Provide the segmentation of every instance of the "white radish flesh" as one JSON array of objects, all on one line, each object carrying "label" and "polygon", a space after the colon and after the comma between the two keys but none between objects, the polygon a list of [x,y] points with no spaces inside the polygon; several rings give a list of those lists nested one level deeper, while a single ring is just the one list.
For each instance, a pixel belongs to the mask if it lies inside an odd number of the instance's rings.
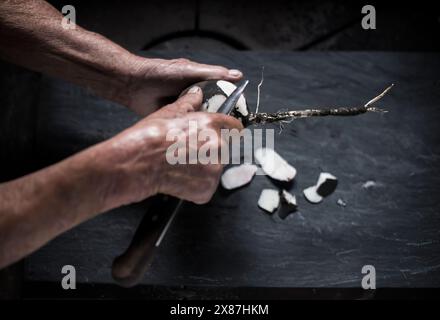
[{"label": "white radish flesh", "polygon": [[279,217],[282,219],[286,219],[289,215],[297,210],[297,203],[295,195],[292,194],[285,190],[282,190],[281,195],[281,201],[282,203],[281,208],[279,212]]},{"label": "white radish flesh", "polygon": [[306,199],[310,202],[316,204],[316,203],[320,203],[323,199],[317,192],[317,190],[316,186],[312,186],[303,190],[303,193]]},{"label": "white radish flesh", "polygon": [[224,172],[221,178],[221,183],[224,189],[230,190],[238,188],[247,184],[251,181],[255,174],[258,168],[254,165],[250,164],[244,164],[242,165],[233,167],[229,169]]},{"label": "white radish flesh", "polygon": [[258,206],[262,209],[270,213],[274,213],[277,209],[279,207],[280,201],[280,196],[278,190],[270,189],[263,189],[258,200]]},{"label": "white radish flesh", "polygon": [[202,109],[207,111],[208,112],[215,113],[226,100],[227,99],[224,95],[218,94],[219,95],[215,95],[210,98],[202,105]]},{"label": "white radish flesh", "polygon": [[[217,86],[220,87],[223,92],[228,96],[230,96],[237,87],[236,85],[230,82],[222,80],[218,80],[220,81],[217,81]],[[236,111],[245,117],[248,116],[249,112],[247,106],[246,101],[243,95],[242,94],[236,104]]]},{"label": "white radish flesh", "polygon": [[297,203],[295,195],[293,195],[285,190],[283,190],[281,194],[281,196],[285,203],[292,206],[296,207],[297,205]]},{"label": "white radish flesh", "polygon": [[336,189],[337,183],[337,178],[333,175],[329,173],[321,172],[316,185],[307,188],[302,191],[307,200],[313,203],[318,203],[322,201],[324,197],[328,196]]},{"label": "white radish flesh", "polygon": [[272,149],[268,148],[260,148],[255,151],[255,157],[256,161],[260,164],[264,172],[270,177],[276,180],[283,181],[291,181],[296,175],[296,169],[293,167],[276,152]]}]

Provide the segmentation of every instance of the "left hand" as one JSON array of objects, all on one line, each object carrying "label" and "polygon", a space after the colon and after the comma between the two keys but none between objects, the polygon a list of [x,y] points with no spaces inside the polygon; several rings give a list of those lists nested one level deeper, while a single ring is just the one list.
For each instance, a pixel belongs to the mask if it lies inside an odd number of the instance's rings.
[{"label": "left hand", "polygon": [[145,116],[155,111],[160,107],[179,95],[184,89],[193,84],[200,81],[217,79],[235,82],[241,79],[243,75],[239,70],[230,70],[224,67],[220,66],[201,64],[185,59],[175,59],[171,60],[157,59],[149,59],[136,56],[127,86],[121,94],[123,104],[140,115]]}]

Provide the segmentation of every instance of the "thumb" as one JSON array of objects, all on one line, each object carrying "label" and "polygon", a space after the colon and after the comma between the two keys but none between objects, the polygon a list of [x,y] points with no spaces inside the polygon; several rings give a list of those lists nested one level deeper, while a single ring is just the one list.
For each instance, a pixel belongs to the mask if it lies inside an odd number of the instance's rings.
[{"label": "thumb", "polygon": [[203,98],[203,94],[201,89],[197,86],[193,86],[185,93],[181,96],[173,103],[167,105],[161,108],[157,111],[149,116],[148,119],[159,118],[172,118],[181,117],[188,113],[200,110],[202,104]]},{"label": "thumb", "polygon": [[178,109],[178,111],[183,112],[190,112],[199,111],[201,107],[203,99],[203,94],[201,88],[198,86],[193,86],[182,96],[178,98],[178,99],[174,104],[173,102],[174,107]]},{"label": "thumb", "polygon": [[149,120],[158,118],[167,119],[179,118],[185,116],[189,112],[199,111],[202,105],[203,97],[202,88],[195,86],[191,88],[174,102],[161,108],[144,119],[149,119]]}]

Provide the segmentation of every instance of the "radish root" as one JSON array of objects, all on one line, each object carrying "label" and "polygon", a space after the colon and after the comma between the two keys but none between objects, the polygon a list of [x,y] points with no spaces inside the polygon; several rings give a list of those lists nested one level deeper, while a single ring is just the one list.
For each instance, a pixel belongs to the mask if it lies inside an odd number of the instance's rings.
[{"label": "radish root", "polygon": [[264,65],[262,68],[261,74],[261,78],[260,82],[257,87],[257,98],[256,109],[255,113],[258,114],[260,102],[261,86],[263,85],[264,79]]},{"label": "radish root", "polygon": [[[283,111],[272,113],[258,113],[259,100],[257,104],[257,112],[253,113],[250,113],[247,120],[252,124],[260,124],[278,122],[288,122],[296,119],[312,117],[333,116],[352,116],[362,114],[367,112],[386,113],[386,110],[371,105],[376,102],[386,95],[390,89],[395,85],[392,84],[383,91],[383,92],[366,103],[365,105],[357,107],[337,107],[319,108],[315,108],[300,110]],[[259,87],[261,86],[262,82],[261,80]]]}]

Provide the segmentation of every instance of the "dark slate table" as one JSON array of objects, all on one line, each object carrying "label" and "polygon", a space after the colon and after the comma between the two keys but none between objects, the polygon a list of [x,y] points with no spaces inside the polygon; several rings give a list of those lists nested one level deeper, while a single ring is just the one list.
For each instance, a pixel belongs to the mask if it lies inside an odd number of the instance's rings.
[{"label": "dark slate table", "polygon": [[[257,176],[249,187],[230,193],[219,191],[209,204],[201,206],[188,204],[177,218],[158,251],[150,272],[144,276],[143,285],[218,287],[315,288],[325,287],[359,288],[361,284],[361,267],[368,264],[376,267],[377,287],[438,287],[440,283],[440,143],[440,55],[433,53],[330,53],[244,52],[182,53],[155,53],[149,55],[169,58],[182,56],[202,62],[219,64],[242,69],[251,81],[246,93],[251,106],[255,107],[257,83],[260,77],[261,67],[265,65],[265,80],[262,92],[261,111],[274,111],[291,106],[360,105],[369,100],[391,83],[397,86],[379,103],[390,111],[386,114],[369,114],[348,118],[327,118],[299,120],[285,126],[276,137],[275,149],[297,168],[298,174],[290,190],[297,195],[300,210],[285,220],[267,215],[257,208],[257,200],[261,189],[275,187],[265,176]],[[37,104],[35,158],[39,166],[47,165],[117,133],[135,122],[137,117],[122,107],[96,98],[89,93],[63,81],[43,77]],[[145,209],[145,202],[114,210],[89,221],[55,239],[26,259],[25,280],[32,283],[47,282],[59,285],[62,265],[75,265],[79,287],[87,284],[102,285],[114,283],[110,274],[112,260],[127,247]],[[320,204],[312,205],[302,197],[302,189],[315,183],[321,171],[328,171],[340,178],[337,190]],[[375,181],[375,186],[368,189],[362,187],[366,181]],[[339,197],[347,203],[346,208],[336,204]]]}]

